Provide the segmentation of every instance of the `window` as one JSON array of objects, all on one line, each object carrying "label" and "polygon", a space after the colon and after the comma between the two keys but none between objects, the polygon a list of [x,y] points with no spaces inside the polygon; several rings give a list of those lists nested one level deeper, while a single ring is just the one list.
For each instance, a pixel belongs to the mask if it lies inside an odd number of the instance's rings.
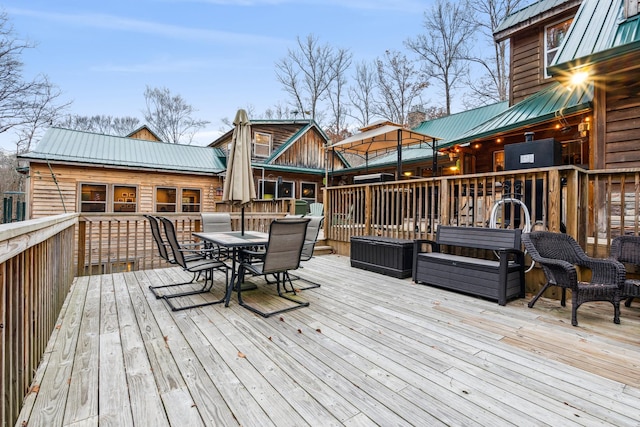
[{"label": "window", "polygon": [[315,202],[316,200],[316,183],[301,182],[301,199],[306,200],[310,202]]},{"label": "window", "polygon": [[258,157],[266,157],[270,156],[272,147],[271,146],[271,134],[263,133],[259,132],[255,132],[254,136],[253,147],[253,156]]},{"label": "window", "polygon": [[551,76],[547,74],[547,68],[552,62],[569,29],[573,19],[568,20],[550,25],[545,28],[545,53],[544,74],[545,78],[549,78]]},{"label": "window", "polygon": [[280,185],[278,186],[277,191],[276,198],[293,198],[295,197],[294,186],[294,182],[288,181],[282,181]]},{"label": "window", "polygon": [[200,189],[182,189],[182,212],[200,212],[200,193],[201,195]]},{"label": "window", "polygon": [[276,185],[277,185],[276,181],[260,180],[258,186],[258,197],[262,199],[268,200],[276,198]]},{"label": "window", "polygon": [[503,171],[504,169],[504,150],[499,150],[501,151],[497,151],[493,152],[493,171],[496,172]]},{"label": "window", "polygon": [[114,185],[113,190],[113,212],[137,212],[137,188],[132,186],[126,186]]},{"label": "window", "polygon": [[176,212],[176,196],[177,192],[176,188],[157,187],[156,192],[156,212]]},{"label": "window", "polygon": [[107,186],[100,184],[81,184],[81,191],[80,212],[106,212],[107,190]]}]

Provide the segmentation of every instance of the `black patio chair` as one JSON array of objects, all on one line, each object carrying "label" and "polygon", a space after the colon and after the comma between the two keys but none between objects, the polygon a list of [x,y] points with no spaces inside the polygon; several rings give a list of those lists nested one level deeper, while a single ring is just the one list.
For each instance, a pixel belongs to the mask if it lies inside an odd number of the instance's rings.
[{"label": "black patio chair", "polygon": [[[631,264],[640,267],[640,236],[619,236],[613,239],[610,250],[610,257],[624,264]],[[629,307],[633,299],[640,297],[640,279],[636,279],[626,278],[621,293],[621,299],[626,299],[625,306]]]},{"label": "black patio chair", "polygon": [[[170,247],[168,243],[164,241],[157,218],[153,215],[145,214],[144,217],[148,220],[152,236],[157,248],[160,257],[168,263],[176,265],[176,260],[171,256]],[[199,273],[194,272],[191,280],[184,282],[162,285],[148,286],[156,298],[162,298],[164,294],[158,291],[161,289],[191,284],[199,277]],[[186,255],[186,259],[189,260],[198,259],[203,257],[202,253],[198,251],[190,255]],[[196,247],[195,245],[189,245],[192,249]]]},{"label": "black patio chair", "polygon": [[[270,226],[268,243],[264,252],[246,251],[243,257],[244,261],[239,265],[237,290],[239,304],[253,312],[265,317],[302,307],[306,307],[310,303],[300,301],[283,293],[286,281],[291,282],[288,272],[299,268],[306,230],[309,220],[308,218],[288,218],[273,221]],[[278,296],[287,300],[292,301],[295,305],[268,312],[263,311],[244,302],[242,298],[242,283],[247,273],[257,276],[274,276]],[[295,296],[295,291],[291,285],[292,291]],[[257,256],[260,261],[255,261]]]},{"label": "black patio chair", "polygon": [[[166,237],[173,254],[174,258],[176,264],[182,267],[184,271],[196,274],[205,273],[203,287],[199,289],[170,294],[161,295],[173,311],[175,311],[221,303],[225,301],[226,291],[219,300],[207,301],[190,305],[178,306],[173,303],[174,299],[202,294],[210,292],[214,281],[214,270],[225,271],[225,291],[229,281],[229,267],[222,261],[207,254],[208,250],[199,250],[194,255],[194,251],[183,246],[178,242],[173,222],[167,218],[163,217],[158,218],[163,225]],[[197,258],[189,257],[186,254],[199,256]]]},{"label": "black patio chair", "polygon": [[[522,240],[527,251],[533,260],[541,266],[546,277],[547,282],[540,291],[527,305],[531,308],[543,293],[551,286],[559,286],[562,290],[561,305],[566,306],[566,289],[570,290],[572,299],[572,313],[571,322],[573,326],[577,326],[577,309],[582,303],[592,301],[610,301],[614,307],[614,323],[620,323],[619,317],[620,309],[620,294],[625,278],[625,267],[619,262],[612,259],[601,259],[589,257],[571,236],[563,233],[557,233],[545,231],[537,231],[522,235]],[[591,270],[591,278],[589,282],[578,280],[576,265]]]}]

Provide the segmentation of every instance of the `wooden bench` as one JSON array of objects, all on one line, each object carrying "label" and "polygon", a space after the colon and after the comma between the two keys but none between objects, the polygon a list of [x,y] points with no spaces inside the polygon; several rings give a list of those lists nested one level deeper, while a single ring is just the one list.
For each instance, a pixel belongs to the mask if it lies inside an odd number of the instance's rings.
[{"label": "wooden bench", "polygon": [[[524,254],[521,248],[521,230],[469,227],[439,226],[435,241],[422,239],[414,241],[413,268],[413,281],[462,292],[498,301],[499,305],[505,305],[508,299],[524,297]],[[496,252],[493,260],[452,254],[455,247],[466,248],[468,252],[473,249],[482,249]],[[425,248],[430,246],[431,251],[426,253]],[[448,247],[446,253],[442,246]]]}]

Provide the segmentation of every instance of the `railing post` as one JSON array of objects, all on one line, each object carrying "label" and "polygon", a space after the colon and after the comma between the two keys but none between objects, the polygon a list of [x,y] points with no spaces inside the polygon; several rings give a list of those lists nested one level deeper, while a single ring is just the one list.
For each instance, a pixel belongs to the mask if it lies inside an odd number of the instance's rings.
[{"label": "railing post", "polygon": [[440,216],[439,214],[440,220],[439,224],[444,225],[449,225],[450,219],[450,200],[448,180],[447,178],[440,179],[440,188],[439,197],[440,201],[439,204]]},{"label": "railing post", "polygon": [[78,232],[77,253],[77,257],[76,276],[80,277],[84,275],[85,258],[86,250],[86,221],[80,219],[78,223]]},{"label": "railing post", "polygon": [[372,206],[372,197],[371,186],[365,186],[365,235],[371,235],[371,216],[373,211]]},{"label": "railing post", "polygon": [[580,190],[581,188],[580,175],[577,169],[567,171],[566,179],[566,192],[565,203],[566,221],[565,225],[567,234],[575,238],[576,240],[583,248],[586,247],[586,229],[584,229],[586,214],[580,207],[582,201],[585,196]]},{"label": "railing post", "polygon": [[561,193],[562,191],[559,171],[556,169],[548,171],[548,189],[549,195],[548,199],[549,221],[548,227],[550,231],[556,232],[560,232],[561,214]]}]

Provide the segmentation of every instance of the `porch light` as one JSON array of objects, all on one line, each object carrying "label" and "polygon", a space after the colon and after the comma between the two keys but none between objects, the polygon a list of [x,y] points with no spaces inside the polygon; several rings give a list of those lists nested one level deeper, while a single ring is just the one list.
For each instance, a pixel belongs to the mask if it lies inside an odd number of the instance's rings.
[{"label": "porch light", "polygon": [[413,172],[411,171],[407,171],[403,172],[403,174],[404,176],[409,177],[413,175]]},{"label": "porch light", "polygon": [[579,86],[585,83],[589,77],[589,73],[586,71],[578,71],[571,75],[570,82],[573,87]]}]

